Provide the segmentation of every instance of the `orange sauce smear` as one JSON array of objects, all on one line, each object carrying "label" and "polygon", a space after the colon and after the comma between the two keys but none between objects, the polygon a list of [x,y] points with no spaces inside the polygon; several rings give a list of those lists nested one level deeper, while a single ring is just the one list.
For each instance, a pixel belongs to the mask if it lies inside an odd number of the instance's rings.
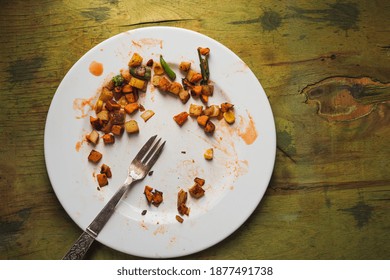
[{"label": "orange sauce smear", "polygon": [[93,60],[89,66],[89,72],[92,74],[96,76],[98,76],[102,75],[103,71],[103,64],[99,62],[94,61]]}]

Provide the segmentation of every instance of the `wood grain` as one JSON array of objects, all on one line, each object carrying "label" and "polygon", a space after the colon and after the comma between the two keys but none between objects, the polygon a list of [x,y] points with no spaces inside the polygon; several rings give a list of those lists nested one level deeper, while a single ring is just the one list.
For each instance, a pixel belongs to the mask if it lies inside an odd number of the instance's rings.
[{"label": "wood grain", "polygon": [[[292,2],[268,1],[174,1],[143,1],[142,5],[135,1],[2,1],[0,12],[0,80],[1,84],[0,145],[1,160],[0,167],[0,259],[60,259],[81,232],[65,213],[52,190],[46,171],[43,148],[44,125],[52,97],[61,80],[74,63],[87,51],[98,43],[122,31],[146,26],[161,25],[182,27],[203,33],[221,42],[242,58],[263,85],[272,107],[277,127],[277,155],[274,173],[264,199],[246,223],[228,238],[211,248],[184,258],[191,259],[390,259],[390,245],[388,235],[390,224],[390,147],[389,91],[390,75],[390,4],[385,1],[296,1]],[[134,259],[135,257],[120,253],[100,244],[94,244],[88,255],[90,259]]]}]

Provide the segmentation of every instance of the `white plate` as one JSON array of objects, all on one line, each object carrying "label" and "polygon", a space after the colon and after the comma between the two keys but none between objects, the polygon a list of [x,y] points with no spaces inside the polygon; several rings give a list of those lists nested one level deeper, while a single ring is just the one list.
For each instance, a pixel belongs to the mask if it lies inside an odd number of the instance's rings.
[{"label": "white plate", "polygon": [[[121,202],[116,211],[96,240],[112,248],[132,255],[154,258],[165,258],[183,256],[205,249],[221,241],[235,231],[252,213],[262,198],[267,187],[273,170],[276,148],[276,139],[273,115],[267,98],[262,87],[247,65],[229,49],[207,36],[184,29],[168,27],[151,27],[133,30],[119,34],[99,44],[86,53],[68,72],[55,93],[48,113],[45,131],[45,156],[48,173],[54,190],[61,204],[72,219],[84,230],[125,179],[128,166],[138,150],[152,135],[157,134],[167,141],[162,155],[153,168],[154,173],[135,185]],[[177,98],[160,92],[150,84],[146,93],[141,95],[140,100],[144,107],[155,111],[155,115],[145,124],[138,112],[134,117],[140,125],[140,134],[131,136],[123,135],[114,145],[106,147],[101,140],[96,147],[85,142],[84,137],[90,131],[89,116],[95,114],[91,108],[102,84],[125,68],[133,52],[139,52],[146,61],[152,58],[157,61],[161,53],[176,72],[180,83],[181,75],[177,65],[181,61],[191,61],[193,68],[199,71],[199,61],[197,51],[198,46],[211,48],[209,57],[210,79],[215,86],[214,96],[210,98],[209,104],[219,104],[226,101],[235,104],[236,122],[232,125],[227,125],[224,120],[215,121],[216,131],[212,137],[206,135],[193,118],[180,127],[171,119],[177,113],[188,110],[190,103],[202,104],[199,100],[191,98],[185,106]],[[177,193],[180,188],[187,189],[192,186],[194,177],[205,178],[206,195],[197,200],[190,197],[187,204],[191,210],[189,217],[185,216],[182,224],[176,221],[177,210],[176,205]],[[99,172],[99,166],[88,162],[87,157],[92,147],[103,153],[102,161],[111,167],[113,175],[108,185],[99,191],[95,175]],[[164,201],[158,208],[147,204],[143,192],[145,184],[164,192]],[[89,67],[93,61],[101,63],[104,70],[102,75],[97,76],[90,74]],[[214,147],[214,160],[206,161],[203,157],[204,150]],[[141,215],[143,210],[147,210],[146,215]]]}]

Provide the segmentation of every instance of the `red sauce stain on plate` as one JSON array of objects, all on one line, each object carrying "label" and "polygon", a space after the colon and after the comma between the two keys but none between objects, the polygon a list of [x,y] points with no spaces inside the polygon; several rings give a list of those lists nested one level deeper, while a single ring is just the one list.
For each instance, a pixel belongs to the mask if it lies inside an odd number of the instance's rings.
[{"label": "red sauce stain on plate", "polygon": [[103,64],[99,62],[95,61],[92,61],[90,65],[89,66],[89,72],[95,76],[98,76],[102,75],[103,71]]},{"label": "red sauce stain on plate", "polygon": [[247,145],[250,145],[254,143],[258,136],[258,133],[256,129],[255,124],[252,117],[248,114],[249,116],[249,121],[245,129],[242,132],[241,130],[238,132],[240,137],[242,138]]},{"label": "red sauce stain on plate", "polygon": [[77,152],[80,151],[80,150],[82,146],[82,142],[80,141],[78,141],[75,146],[75,148]]},{"label": "red sauce stain on plate", "polygon": [[[88,99],[80,98],[78,98],[74,99],[73,104],[73,109],[76,111],[80,111],[81,115],[80,116],[76,116],[77,119],[83,118],[88,116],[88,112],[93,109],[93,106],[92,101],[93,97],[92,97]],[[87,112],[85,112],[85,108],[87,107]]]}]

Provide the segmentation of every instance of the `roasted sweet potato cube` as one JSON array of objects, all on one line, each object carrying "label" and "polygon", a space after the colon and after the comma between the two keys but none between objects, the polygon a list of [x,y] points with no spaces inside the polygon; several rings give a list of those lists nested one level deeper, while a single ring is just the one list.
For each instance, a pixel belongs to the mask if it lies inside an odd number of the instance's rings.
[{"label": "roasted sweet potato cube", "polygon": [[103,122],[108,122],[110,118],[110,116],[109,111],[105,110],[100,111],[97,115],[96,114],[97,118],[98,118]]},{"label": "roasted sweet potato cube", "polygon": [[115,142],[115,138],[113,134],[107,133],[108,134],[104,134],[102,137],[103,140],[105,144],[114,144]]},{"label": "roasted sweet potato cube", "polygon": [[131,104],[127,104],[124,108],[124,110],[127,112],[125,113],[132,114],[138,110],[139,108],[139,104],[137,103],[129,103]]},{"label": "roasted sweet potato cube", "polygon": [[142,56],[140,54],[136,53],[134,53],[131,58],[128,64],[129,67],[136,67],[141,65],[143,60]]},{"label": "roasted sweet potato cube", "polygon": [[110,116],[112,117],[110,119],[113,125],[115,124],[120,125],[124,124],[126,116],[124,110],[118,110],[111,112]]},{"label": "roasted sweet potato cube", "polygon": [[[121,69],[120,72],[121,76],[128,82],[130,81],[131,75],[129,69]],[[112,82],[112,79],[111,80]]]},{"label": "roasted sweet potato cube", "polygon": [[158,88],[162,90],[163,91],[168,91],[170,87],[171,82],[164,76],[162,76],[159,80],[158,84]]},{"label": "roasted sweet potato cube", "polygon": [[203,114],[209,116],[210,118],[214,117],[218,117],[220,113],[220,109],[219,106],[215,105],[212,105],[208,107],[203,111]]},{"label": "roasted sweet potato cube", "polygon": [[182,102],[183,104],[187,103],[188,99],[189,101],[190,96],[189,92],[186,90],[185,90],[182,88],[179,93],[179,98]]},{"label": "roasted sweet potato cube", "polygon": [[190,116],[195,117],[197,117],[201,115],[203,110],[203,106],[202,105],[192,104],[191,103],[189,110],[189,112]]},{"label": "roasted sweet potato cube", "polygon": [[201,93],[202,95],[211,96],[213,95],[214,87],[213,85],[202,85]]},{"label": "roasted sweet potato cube", "polygon": [[99,131],[99,129],[100,131],[103,125],[102,121],[98,118],[97,118],[90,116],[90,121],[91,125],[94,129]]},{"label": "roasted sweet potato cube", "polygon": [[141,118],[146,122],[155,114],[153,110],[148,110],[144,111],[141,115]]},{"label": "roasted sweet potato cube", "polygon": [[214,156],[214,152],[213,148],[211,148],[207,149],[204,153],[204,158],[207,160],[212,160]]},{"label": "roasted sweet potato cube", "polygon": [[179,214],[183,215],[187,215],[188,216],[190,212],[190,209],[184,204],[180,204],[182,205],[179,205],[177,209],[178,209]]},{"label": "roasted sweet potato cube", "polygon": [[172,82],[169,86],[168,90],[169,92],[174,94],[175,95],[179,95],[180,91],[184,88],[183,87],[180,83],[176,82]]},{"label": "roasted sweet potato cube", "polygon": [[162,66],[159,62],[155,62],[154,65],[153,70],[155,75],[162,75],[164,74],[164,70]]},{"label": "roasted sweet potato cube", "polygon": [[200,186],[203,186],[205,183],[205,179],[204,179],[197,177],[194,179],[194,182]]},{"label": "roasted sweet potato cube", "polygon": [[177,201],[177,205],[178,207],[183,204],[186,204],[188,195],[187,192],[182,189],[180,189],[178,193]]},{"label": "roasted sweet potato cube", "polygon": [[138,124],[136,120],[130,120],[125,123],[125,129],[127,133],[131,134],[138,133],[139,131],[139,129]]},{"label": "roasted sweet potato cube", "polygon": [[225,102],[221,104],[220,107],[220,108],[223,113],[233,109],[234,105],[230,103],[226,102]]},{"label": "roasted sweet potato cube", "polygon": [[205,125],[204,130],[206,133],[213,134],[215,130],[215,126],[214,123],[213,123],[209,120],[208,122],[207,120],[206,127]]},{"label": "roasted sweet potato cube", "polygon": [[178,125],[181,126],[185,123],[188,118],[189,114],[186,112],[182,112],[178,114],[173,117],[173,118]]},{"label": "roasted sweet potato cube", "polygon": [[202,79],[202,75],[199,73],[191,69],[189,69],[187,73],[186,78],[189,82],[193,83],[197,83],[198,82]]},{"label": "roasted sweet potato cube", "polygon": [[189,187],[189,192],[191,196],[195,198],[199,198],[203,196],[204,196],[205,190],[199,185],[195,183],[190,189]]},{"label": "roasted sweet potato cube", "polygon": [[191,62],[183,61],[181,63],[180,61],[179,68],[180,70],[186,72],[191,68]]},{"label": "roasted sweet potato cube", "polygon": [[98,174],[96,175],[98,183],[100,187],[104,187],[104,186],[108,185],[108,180],[106,174]]},{"label": "roasted sweet potato cube", "polygon": [[129,83],[131,86],[141,90],[144,90],[146,86],[147,82],[148,81],[143,80],[133,77],[132,76],[129,82]]},{"label": "roasted sweet potato cube", "polygon": [[121,105],[119,104],[114,100],[108,100],[105,105],[106,105],[106,109],[109,111],[119,110],[121,109]]},{"label": "roasted sweet potato cube", "polygon": [[200,85],[195,85],[197,86],[193,86],[191,89],[191,94],[193,97],[197,97],[201,95],[202,90],[202,86]]},{"label": "roasted sweet potato cube", "polygon": [[124,129],[123,125],[113,125],[111,128],[111,134],[112,132],[115,136],[119,136],[123,134],[124,130]]},{"label": "roasted sweet potato cube", "polygon": [[86,135],[86,139],[91,143],[95,144],[95,146],[98,142],[99,138],[99,133],[94,129],[93,129],[90,134]]},{"label": "roasted sweet potato cube", "polygon": [[104,102],[102,100],[98,99],[94,106],[94,109],[96,114],[100,112],[103,108]]},{"label": "roasted sweet potato cube", "polygon": [[152,204],[157,207],[163,202],[163,193],[161,191],[155,190],[154,189],[153,195],[153,199]]},{"label": "roasted sweet potato cube", "polygon": [[228,111],[223,113],[223,117],[228,124],[233,124],[235,121],[235,116],[234,111],[230,110]]},{"label": "roasted sweet potato cube", "polygon": [[137,91],[135,89],[133,92],[125,94],[125,97],[129,104],[130,103],[134,103],[138,101],[139,96]]},{"label": "roasted sweet potato cube", "polygon": [[209,55],[210,51],[211,50],[207,47],[199,47],[198,49],[200,54],[205,56]]},{"label": "roasted sweet potato cube", "polygon": [[153,190],[154,189],[149,186],[145,186],[144,190],[144,194],[148,203],[152,203],[153,199],[153,194],[152,192]]},{"label": "roasted sweet potato cube", "polygon": [[127,93],[131,93],[133,91],[133,87],[128,84],[125,84],[122,88],[122,93],[127,94]]},{"label": "roasted sweet potato cube", "polygon": [[99,98],[101,100],[104,102],[108,102],[107,101],[112,99],[113,97],[113,91],[107,88],[108,87],[103,87],[100,95]]},{"label": "roasted sweet potato cube", "polygon": [[197,117],[197,122],[200,126],[205,127],[208,120],[209,120],[209,116],[205,115],[200,115],[202,116]]},{"label": "roasted sweet potato cube", "polygon": [[200,96],[200,100],[206,105],[207,105],[209,100],[209,96],[201,94]]},{"label": "roasted sweet potato cube", "polygon": [[88,157],[88,160],[94,163],[95,163],[99,162],[102,158],[103,155],[99,152],[93,149],[90,153]]},{"label": "roasted sweet potato cube", "polygon": [[102,174],[104,174],[108,177],[106,178],[111,178],[112,176],[111,168],[107,165],[106,164],[102,164],[100,172]]},{"label": "roasted sweet potato cube", "polygon": [[103,122],[103,126],[101,130],[102,132],[106,134],[106,133],[110,133],[113,125],[110,119],[109,121],[107,121]]}]

